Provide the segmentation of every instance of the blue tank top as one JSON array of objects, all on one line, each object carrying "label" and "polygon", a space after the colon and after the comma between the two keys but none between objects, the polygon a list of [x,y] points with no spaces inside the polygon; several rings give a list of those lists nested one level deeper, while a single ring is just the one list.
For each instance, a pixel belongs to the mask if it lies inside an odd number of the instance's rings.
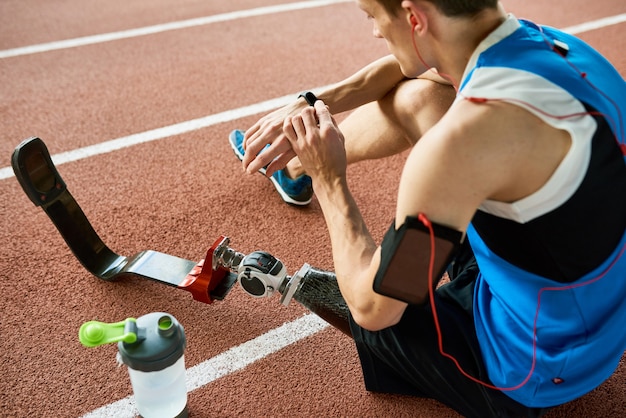
[{"label": "blue tank top", "polygon": [[[580,276],[559,281],[531,272],[500,256],[492,241],[486,240],[473,222],[466,231],[480,268],[475,290],[474,319],[483,357],[492,383],[518,402],[533,407],[548,407],[568,402],[594,389],[614,372],[626,348],[626,228],[616,232],[619,241],[600,264]],[[626,111],[626,83],[612,66],[594,50],[578,39],[557,30],[510,18],[479,46],[464,76],[459,96],[511,98],[554,126],[571,131],[576,157],[563,166],[554,182],[527,202],[523,202],[518,206],[493,202],[483,208],[493,217],[504,216],[522,230],[528,223],[544,217],[570,201],[585,177],[591,154],[596,148],[590,145],[598,130],[596,121],[589,114],[558,122],[552,115],[571,104],[573,113],[577,106],[585,112],[596,111],[609,127],[613,136],[624,143],[623,115]],[[525,257],[522,244],[516,251]],[[601,207],[594,214],[601,217]],[[623,221],[626,215],[617,213]],[[555,48],[567,58],[556,53]]]}]

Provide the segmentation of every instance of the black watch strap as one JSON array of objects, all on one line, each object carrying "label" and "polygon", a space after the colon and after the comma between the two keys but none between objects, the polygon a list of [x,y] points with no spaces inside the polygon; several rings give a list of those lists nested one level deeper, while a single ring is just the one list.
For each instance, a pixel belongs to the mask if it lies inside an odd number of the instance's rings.
[{"label": "black watch strap", "polygon": [[303,97],[304,97],[306,101],[310,106],[314,106],[314,103],[318,100],[316,96],[311,92],[309,91],[307,91],[300,94],[299,94],[298,98]]}]

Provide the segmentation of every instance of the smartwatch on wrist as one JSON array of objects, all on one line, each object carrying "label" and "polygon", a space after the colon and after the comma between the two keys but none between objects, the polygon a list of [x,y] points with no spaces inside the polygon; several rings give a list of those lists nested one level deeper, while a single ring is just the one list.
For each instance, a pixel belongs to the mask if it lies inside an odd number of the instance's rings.
[{"label": "smartwatch on wrist", "polygon": [[316,96],[311,92],[310,91],[306,91],[299,94],[298,99],[301,97],[303,97],[310,106],[314,106],[314,103],[318,100]]}]

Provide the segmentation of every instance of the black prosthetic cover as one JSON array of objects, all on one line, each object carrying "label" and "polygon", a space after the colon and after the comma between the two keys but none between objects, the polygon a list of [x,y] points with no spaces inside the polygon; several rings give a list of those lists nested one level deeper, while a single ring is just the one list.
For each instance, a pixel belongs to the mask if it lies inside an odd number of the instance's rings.
[{"label": "black prosthetic cover", "polygon": [[349,311],[347,305],[340,292],[337,281],[336,276],[333,272],[328,272],[311,267],[302,280],[298,288],[294,294],[294,299],[312,312],[320,317],[327,322],[347,335],[352,337],[349,322]]}]

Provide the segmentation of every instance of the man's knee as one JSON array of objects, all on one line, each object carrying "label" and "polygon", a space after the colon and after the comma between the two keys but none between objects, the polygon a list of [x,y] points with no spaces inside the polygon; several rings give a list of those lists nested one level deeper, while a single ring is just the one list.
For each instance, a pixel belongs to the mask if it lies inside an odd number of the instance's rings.
[{"label": "man's knee", "polygon": [[391,106],[399,123],[406,128],[406,131],[410,134],[413,143],[417,141],[424,133],[440,120],[450,107],[456,95],[454,88],[450,85],[444,84],[428,79],[423,79],[419,78],[404,81],[399,84],[391,94],[393,95],[382,100],[391,100],[386,106]]}]

